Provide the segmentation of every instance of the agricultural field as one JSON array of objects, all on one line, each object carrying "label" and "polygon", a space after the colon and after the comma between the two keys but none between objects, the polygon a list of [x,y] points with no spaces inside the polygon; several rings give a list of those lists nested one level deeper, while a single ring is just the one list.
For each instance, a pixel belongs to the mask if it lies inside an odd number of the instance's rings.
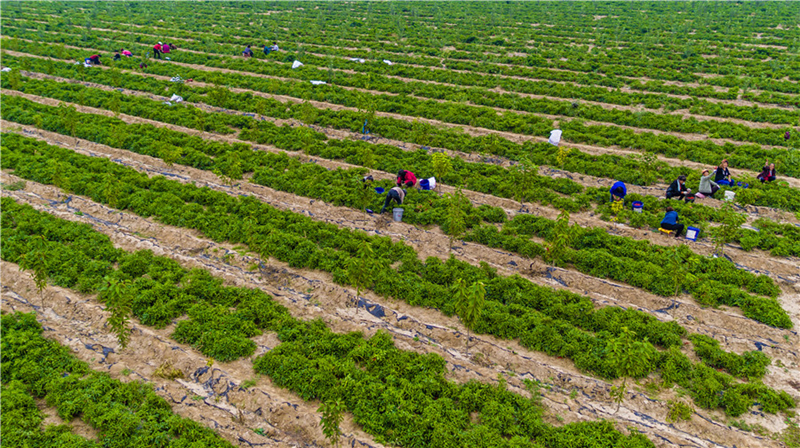
[{"label": "agricultural field", "polygon": [[[800,447],[800,83],[800,2],[4,2],[0,7],[0,134],[2,325],[2,443],[9,447],[251,447],[344,446],[357,447]],[[664,198],[666,189],[680,175],[697,192],[703,168],[712,171],[726,158],[735,183],[693,203]],[[434,189],[409,188],[402,203],[379,214],[401,168],[437,181]],[[696,231],[696,240],[667,236],[658,230],[668,206]],[[756,178],[766,161],[776,165],[777,179],[763,184]],[[619,180],[628,187],[624,201],[610,201],[610,187]],[[561,142],[549,142],[552,130],[561,130]],[[392,208],[402,207],[402,220],[394,220]]]}]

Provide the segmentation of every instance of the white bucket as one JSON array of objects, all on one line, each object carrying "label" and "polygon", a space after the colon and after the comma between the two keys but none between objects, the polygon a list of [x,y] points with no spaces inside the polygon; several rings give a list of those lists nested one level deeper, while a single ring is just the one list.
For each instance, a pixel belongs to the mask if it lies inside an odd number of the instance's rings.
[{"label": "white bucket", "polygon": [[393,220],[397,222],[401,222],[404,209],[402,208],[393,208]]},{"label": "white bucket", "polygon": [[731,191],[725,191],[724,200],[729,201],[733,201],[735,197],[735,192]]}]

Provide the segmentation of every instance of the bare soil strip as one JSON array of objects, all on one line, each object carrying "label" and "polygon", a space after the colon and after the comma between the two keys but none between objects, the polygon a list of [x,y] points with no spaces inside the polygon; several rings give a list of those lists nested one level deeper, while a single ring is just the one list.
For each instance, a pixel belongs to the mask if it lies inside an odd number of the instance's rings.
[{"label": "bare soil strip", "polygon": [[[359,328],[371,334],[378,329],[389,331],[402,349],[440,353],[448,362],[449,378],[460,382],[475,379],[482,381],[494,380],[498,373],[511,374],[508,385],[524,395],[521,378],[539,379],[552,386],[544,401],[552,419],[568,422],[600,418],[610,418],[645,432],[660,446],[687,444],[694,446],[778,446],[774,441],[718,423],[725,418],[716,411],[698,411],[692,421],[676,425],[666,423],[667,405],[633,390],[617,414],[608,396],[609,383],[579,374],[569,362],[524,349],[513,341],[503,341],[481,335],[473,339],[471,351],[482,356],[469,358],[462,353],[464,334],[457,320],[442,316],[436,311],[409,307],[400,301],[381,305],[381,319],[364,310],[346,308],[343,304],[348,292],[319,273],[287,269],[276,262],[271,262],[273,276],[266,282],[259,272],[247,272],[244,267],[258,260],[248,256],[235,255],[227,264],[222,253],[230,253],[228,248],[196,237],[183,230],[161,225],[72,196],[67,203],[53,202],[59,194],[54,188],[34,184],[22,191],[3,193],[65,219],[90,223],[111,237],[115,244],[126,249],[152,249],[155,253],[172,257],[187,267],[202,267],[238,286],[260,287],[273,294],[294,313],[309,317],[322,317],[336,332]],[[225,364],[210,372],[203,369],[206,360],[196,354],[188,362],[184,353],[173,361],[186,372],[194,372],[178,391],[170,394],[173,402],[184,403],[191,393],[202,398],[219,417],[193,416],[201,421],[242,418],[251,427],[250,419],[266,428],[285,429],[291,436],[305,438],[319,432],[318,418],[313,412],[314,406],[300,406],[296,399],[271,399],[285,414],[258,416],[259,409],[264,413],[263,397],[292,396],[269,388],[269,380],[263,379],[241,396],[236,386],[250,377],[248,360]],[[158,362],[136,360],[140,357],[155,361],[170,360],[176,344],[168,339],[167,328],[162,333],[136,325],[132,347],[142,347],[143,353],[130,353],[133,359],[122,361],[127,352],[113,353],[100,362],[115,363],[107,367],[114,376],[127,367],[147,380]],[[87,326],[72,321],[78,316],[95,322],[93,334],[103,326],[98,304],[91,300],[51,300],[48,296],[46,305],[55,311],[42,313],[47,327],[51,320],[67,320],[56,331],[70,346],[88,345],[84,335],[74,336],[77,329]],[[96,357],[100,347],[117,348],[109,334],[94,335],[93,349],[83,354],[85,358]],[[774,431],[783,430],[783,424],[778,416],[748,416],[744,419],[762,424]],[[275,346],[274,336],[257,337],[260,353]],[[148,333],[157,333],[160,344],[136,341]],[[289,285],[274,287],[281,274],[289,277]],[[68,308],[83,308],[91,305],[91,311],[69,313]],[[662,399],[674,398],[674,393],[662,392]],[[353,436],[354,429],[345,427],[348,438]],[[565,396],[573,391],[578,392],[573,400]],[[22,299],[20,305],[32,306],[29,300]],[[298,292],[311,286],[312,294]],[[179,347],[187,353],[193,353],[189,347]],[[208,256],[215,249],[220,257]],[[377,303],[367,294],[367,303]],[[26,289],[33,289],[30,280]],[[290,423],[298,423],[297,430]]]},{"label": "bare soil strip", "polygon": [[[587,85],[570,82],[510,75],[493,74],[478,71],[478,73],[494,76],[504,79],[516,79],[526,81],[543,81],[561,84],[575,85],[581,87],[592,87],[605,89],[609,91],[634,92],[645,94],[660,95],[681,99],[689,99],[693,96],[641,90],[633,90],[626,86],[620,89],[613,87],[594,85]],[[676,86],[693,88],[704,87],[710,87],[719,92],[725,92],[729,89],[719,86],[692,82],[670,81],[659,80],[646,77],[632,77],[620,76],[620,78],[630,81],[637,82],[643,81],[647,82],[654,81]],[[787,107],[776,104],[751,101],[739,99],[733,100],[699,97],[705,100],[714,103],[740,106],[782,109]],[[447,68],[445,61],[461,62],[463,60],[441,57],[442,67],[405,63],[397,63],[410,67],[437,70],[445,70],[449,72],[472,74],[477,72]],[[587,73],[564,69],[546,68],[550,70],[573,73],[581,75]],[[170,37],[171,41],[188,42],[197,42],[193,39]],[[330,48],[330,45],[301,43],[301,45],[315,47]],[[156,38],[164,38],[150,34],[130,32],[130,33]],[[118,30],[99,28],[94,28],[100,31],[113,32],[121,32]],[[514,67],[514,64],[498,63],[491,64],[508,67]],[[532,96],[557,100],[565,100],[564,98],[556,97]],[[602,105],[608,103],[603,103],[580,100],[586,103]],[[612,108],[619,108],[625,110],[626,106],[608,105]],[[197,53],[201,52],[181,48],[180,51]],[[309,53],[319,57],[327,57],[327,54]],[[348,50],[355,51],[362,48],[342,47]],[[750,89],[756,95],[765,91]],[[399,79],[408,79],[395,76],[387,75],[392,78]],[[373,51],[369,48],[365,48],[365,54]],[[340,59],[350,59],[345,56],[339,56]],[[414,81],[431,82],[422,80],[410,79]],[[708,117],[712,119],[721,119],[718,117]],[[412,51],[408,56],[414,56]],[[633,110],[647,110],[645,109],[629,109]],[[348,71],[343,69],[335,69],[343,71]],[[523,96],[528,94],[518,93]],[[240,38],[238,35],[233,38]]]},{"label": "bare soil strip", "polygon": [[[398,119],[411,122],[417,120],[439,127],[460,129],[471,136],[498,135],[516,143],[521,144],[527,141],[546,142],[547,138],[526,135],[456,124],[421,118],[410,117],[398,114],[377,112],[376,115]],[[590,145],[569,143],[565,144],[586,152],[596,154],[615,154],[620,155],[641,154],[637,151],[615,147],[602,147]],[[299,103],[303,100],[281,95],[272,95],[245,89],[238,89],[232,88],[231,91],[238,93],[247,93],[284,102],[292,102]],[[658,156],[658,160],[666,162],[673,166],[685,166],[691,169],[715,168],[700,163],[680,160]],[[329,103],[309,101],[314,107],[332,110],[347,110],[353,111],[357,109]],[[795,188],[800,188],[800,178],[782,177],[785,181]],[[735,169],[731,169],[732,174],[739,177],[743,174],[753,177],[757,174],[750,171]],[[404,142],[395,146],[405,149],[417,149],[422,146]],[[168,77],[143,73],[122,71],[128,73],[134,73],[156,79],[168,80]],[[474,160],[480,156],[476,154],[462,153],[465,160]],[[209,106],[204,110],[219,112],[233,112],[226,109],[217,108]],[[109,87],[94,83],[82,83],[86,85],[107,89]],[[194,82],[198,87],[206,87],[210,84]],[[20,93],[4,89],[4,93],[12,95]],[[30,99],[41,98],[33,95],[21,94]],[[394,140],[385,139],[387,144],[393,144]],[[335,136],[338,131],[334,131],[330,135]],[[455,150],[447,152],[456,154]],[[42,59],[52,59],[44,57]],[[127,90],[131,93],[135,91]]]},{"label": "bare soil strip", "polygon": [[[787,331],[764,326],[742,316],[737,309],[714,310],[700,307],[690,297],[669,298],[657,296],[630,286],[589,276],[576,271],[546,266],[539,261],[472,243],[463,243],[454,250],[455,257],[475,265],[485,261],[503,275],[519,274],[538,284],[588,295],[598,306],[613,305],[636,308],[650,313],[661,320],[675,320],[692,331],[710,333],[704,322],[720,321],[719,327],[732,330],[725,338],[733,338],[742,327],[753,326],[753,334],[765,339],[780,340]],[[447,258],[449,250],[449,238],[438,229],[421,229],[407,224],[393,222],[383,217],[372,217],[350,208],[334,206],[245,182],[234,188],[225,185],[212,173],[182,166],[167,167],[161,160],[84,141],[75,141],[75,145],[65,143],[69,138],[55,134],[55,141],[44,136],[33,136],[83,154],[104,157],[151,175],[167,175],[181,182],[190,182],[234,195],[244,192],[270,205],[310,216],[314,219],[352,229],[359,229],[373,234],[391,237],[395,241],[403,241],[413,246],[423,259],[431,256]],[[731,257],[744,268],[774,276],[785,292],[781,299],[796,324],[800,323],[800,310],[791,308],[800,289],[800,274],[791,260],[772,260],[754,253],[728,251]],[[656,235],[631,229],[629,233],[661,240],[669,240]],[[755,346],[747,344],[730,350],[749,350]],[[699,251],[711,252],[711,245],[704,245]]]},{"label": "bare soil strip", "polygon": [[[632,130],[637,133],[651,132],[658,135],[669,135],[689,141],[702,139],[712,141],[718,144],[730,143],[738,145],[754,143],[730,139],[710,138],[704,134],[676,132],[622,125],[608,122],[586,121],[586,125],[595,125],[612,126]],[[280,77],[202,65],[154,59],[153,62],[167,63],[203,71],[226,73],[291,82],[302,82],[296,79]],[[688,111],[682,115],[686,118],[693,117],[700,121],[714,121],[744,124],[753,128],[768,128],[781,129],[786,127],[786,125],[752,122],[741,120],[690,114]],[[519,110],[496,107],[490,107],[499,113],[514,113],[522,115],[529,115],[567,122],[578,118],[573,117],[535,113]],[[345,86],[338,86],[346,90],[362,92],[372,95],[400,96],[396,93]],[[406,96],[423,101],[433,101],[444,103],[451,101],[412,95]],[[520,93],[521,96],[550,99],[556,101],[563,101],[567,99]],[[627,109],[623,106],[607,105],[606,109],[634,110],[645,110],[635,108]],[[81,49],[89,51],[101,51],[99,50],[65,45],[65,48]],[[431,81],[420,81],[428,83],[460,87],[456,85]],[[353,74],[358,72],[344,69],[336,69],[335,71]],[[466,101],[461,103],[479,107],[489,107],[482,105]],[[199,54],[210,54],[205,52],[188,50],[181,51]],[[418,81],[411,78],[393,77],[399,80],[410,81]],[[324,67],[317,67],[318,70],[327,71]],[[493,90],[502,93],[502,88]],[[591,104],[592,102],[581,100],[576,100]],[[24,41],[35,42],[27,39],[19,39]],[[771,147],[767,145],[760,145],[766,148]]]}]

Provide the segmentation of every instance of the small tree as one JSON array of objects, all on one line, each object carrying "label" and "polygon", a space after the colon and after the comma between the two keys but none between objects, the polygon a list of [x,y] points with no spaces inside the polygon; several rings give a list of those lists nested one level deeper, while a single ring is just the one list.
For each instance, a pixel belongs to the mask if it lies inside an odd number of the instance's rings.
[{"label": "small tree", "polygon": [[741,226],[746,220],[745,216],[738,213],[734,210],[733,206],[730,202],[725,201],[719,211],[721,217],[720,221],[721,225],[714,229],[712,238],[714,243],[714,253],[720,257],[724,255],[724,246],[737,238]]},{"label": "small tree", "polygon": [[118,203],[119,197],[121,193],[121,183],[118,177],[110,173],[106,173],[103,185],[103,193],[106,201],[111,208],[116,208]]},{"label": "small tree", "polygon": [[607,342],[606,348],[609,358],[608,360],[614,372],[617,375],[623,378],[622,384],[618,387],[612,387],[611,394],[617,404],[616,412],[618,411],[627,391],[627,378],[639,377],[648,373],[651,368],[651,361],[655,354],[655,349],[644,338],[644,342],[635,340],[635,333],[627,329],[627,327],[622,327],[620,335],[616,338],[612,339]]},{"label": "small tree", "polygon": [[77,111],[74,106],[68,106],[61,102],[58,109],[62,124],[64,126],[71,136],[75,137],[78,122]]},{"label": "small tree", "polygon": [[324,402],[318,410],[322,415],[321,421],[323,428],[323,433],[333,447],[338,447],[341,439],[341,431],[340,426],[344,416],[343,414],[346,408],[343,402],[337,398],[337,399]]},{"label": "small tree", "polygon": [[568,159],[569,155],[572,149],[564,146],[560,146],[558,149],[557,158],[557,162],[560,168],[563,169],[565,164]]},{"label": "small tree", "polygon": [[353,183],[355,191],[355,198],[360,209],[362,209],[366,213],[366,208],[370,203],[375,194],[370,182],[365,180],[354,180]]},{"label": "small tree", "polygon": [[108,105],[109,111],[110,109],[114,113],[115,117],[118,117],[121,111],[121,95],[117,94],[114,94],[110,100]]},{"label": "small tree", "polygon": [[48,259],[45,247],[45,241],[43,236],[39,235],[32,239],[33,250],[30,251],[22,256],[19,263],[20,268],[24,271],[30,271],[30,275],[40,296],[41,306],[44,307],[43,292],[47,285]]},{"label": "small tree", "polygon": [[348,277],[350,282],[356,289],[356,293],[355,302],[357,307],[359,297],[362,291],[367,289],[371,284],[372,279],[374,254],[371,245],[365,240],[359,244],[356,257],[351,258],[348,264]]},{"label": "small tree", "polygon": [[131,284],[129,280],[120,281],[118,279],[107,276],[104,279],[104,284],[100,289],[102,298],[106,304],[106,308],[110,313],[108,320],[108,324],[111,330],[116,336],[122,348],[126,348],[130,340],[130,332],[131,330],[129,322],[132,311],[132,298],[128,289]]},{"label": "small tree", "polygon": [[574,230],[569,223],[570,214],[564,209],[558,216],[555,224],[550,234],[550,238],[546,240],[546,250],[544,258],[547,263],[555,265],[562,259],[566,252],[573,242],[574,234]]},{"label": "small tree", "polygon": [[518,202],[519,200],[521,207],[525,198],[525,194],[534,186],[535,181],[538,171],[538,167],[530,161],[527,157],[522,157],[512,168],[512,174],[516,187],[514,191],[514,197]]},{"label": "small tree", "polygon": [[434,153],[431,160],[433,171],[437,180],[437,188],[440,188],[440,185],[444,177],[449,174],[452,169],[452,162],[450,158],[446,154],[442,153]]},{"label": "small tree", "polygon": [[467,200],[460,187],[453,193],[447,195],[447,206],[446,210],[445,223],[447,227],[447,233],[449,236],[450,250],[452,251],[454,241],[466,231],[466,214],[463,209],[463,205]]},{"label": "small tree", "polygon": [[470,329],[476,325],[481,314],[485,303],[485,285],[481,282],[475,282],[468,290],[463,279],[457,279],[453,286],[453,291],[455,300],[456,312],[460,319],[467,329],[467,334],[466,347],[467,355],[469,355],[469,351]]}]

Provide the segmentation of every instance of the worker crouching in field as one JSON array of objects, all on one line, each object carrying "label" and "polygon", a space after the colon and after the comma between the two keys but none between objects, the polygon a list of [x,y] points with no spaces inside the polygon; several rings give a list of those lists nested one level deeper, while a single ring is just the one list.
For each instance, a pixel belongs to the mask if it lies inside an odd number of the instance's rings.
[{"label": "worker crouching in field", "polygon": [[678,238],[683,231],[685,225],[677,223],[678,219],[679,219],[678,214],[672,207],[667,207],[665,215],[660,224],[660,227],[667,230],[672,230],[676,231],[675,237]]},{"label": "worker crouching in field", "polygon": [[757,177],[762,183],[769,182],[776,180],[776,171],[774,163],[769,164],[768,159],[767,159],[761,173]]},{"label": "worker crouching in field", "polygon": [[666,199],[676,198],[679,200],[684,200],[687,202],[694,202],[695,198],[690,189],[685,186],[686,176],[682,175],[670,184],[666,192]]},{"label": "worker crouching in field", "polygon": [[701,174],[700,182],[698,191],[703,195],[708,197],[712,197],[720,188],[718,184],[715,181],[711,180],[711,175],[708,169],[704,169]]},{"label": "worker crouching in field", "polygon": [[398,205],[402,205],[404,198],[406,194],[406,190],[402,189],[399,185],[389,190],[387,197],[383,206],[379,214],[383,213],[392,201],[396,201]]},{"label": "worker crouching in field", "polygon": [[400,187],[404,185],[409,188],[413,187],[417,183],[417,179],[413,172],[406,170],[400,169],[398,175],[396,182],[397,186]]},{"label": "worker crouching in field", "polygon": [[625,184],[620,181],[616,181],[612,186],[610,190],[611,198],[611,202],[619,200],[623,200],[627,193]]}]

